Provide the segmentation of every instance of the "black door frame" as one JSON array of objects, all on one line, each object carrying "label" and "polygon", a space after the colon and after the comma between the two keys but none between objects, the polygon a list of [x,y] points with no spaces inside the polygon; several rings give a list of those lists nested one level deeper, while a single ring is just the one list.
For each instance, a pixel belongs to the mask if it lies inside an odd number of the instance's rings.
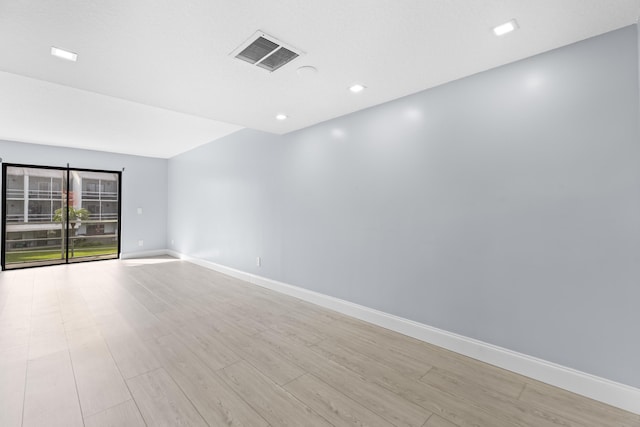
[{"label": "black door frame", "polygon": [[[34,165],[29,164],[7,163],[2,163],[2,203],[1,226],[2,228],[0,262],[2,271],[6,271],[6,223],[7,209],[6,204],[7,182],[7,168],[11,167],[34,168],[64,171],[66,174],[66,180],[64,187],[66,190],[66,206],[69,206],[69,183],[71,171],[107,173],[117,174],[118,178],[118,203],[117,210],[118,214],[117,237],[117,253],[114,259],[120,258],[121,248],[121,240],[122,177],[122,171],[105,170],[71,167],[70,168],[69,164],[65,167]],[[101,261],[107,259],[89,259],[85,260],[79,259],[69,263],[69,227],[67,222],[65,229],[65,257],[64,262],[50,265],[64,265],[83,262]],[[26,266],[11,268],[11,270],[40,267],[45,265]]]}]

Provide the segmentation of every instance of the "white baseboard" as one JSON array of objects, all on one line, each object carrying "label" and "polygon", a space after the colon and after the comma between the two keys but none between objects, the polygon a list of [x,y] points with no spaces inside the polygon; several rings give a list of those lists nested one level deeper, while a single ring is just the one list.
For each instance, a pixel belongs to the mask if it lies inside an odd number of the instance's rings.
[{"label": "white baseboard", "polygon": [[447,349],[537,380],[587,397],[640,415],[640,389],[629,386],[530,356],[393,315],[323,294],[224,266],[219,264],[185,255],[168,249],[164,253],[251,283],[310,302],[315,304]]},{"label": "white baseboard", "polygon": [[158,250],[138,251],[133,252],[121,253],[120,255],[120,259],[129,259],[142,258],[158,256],[167,255],[168,251],[165,249]]}]

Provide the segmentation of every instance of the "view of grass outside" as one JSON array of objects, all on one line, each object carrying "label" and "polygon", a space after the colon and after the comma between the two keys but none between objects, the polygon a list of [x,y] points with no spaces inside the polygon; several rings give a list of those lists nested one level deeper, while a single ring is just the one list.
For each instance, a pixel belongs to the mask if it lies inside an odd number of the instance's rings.
[{"label": "view of grass outside", "polygon": [[[20,251],[6,252],[6,263],[21,263],[48,260],[58,260],[64,258],[59,249],[54,249],[52,250],[36,250]],[[74,258],[85,257],[107,255],[117,254],[117,246],[102,246],[104,247],[86,248],[79,248],[74,250],[73,256]]]}]

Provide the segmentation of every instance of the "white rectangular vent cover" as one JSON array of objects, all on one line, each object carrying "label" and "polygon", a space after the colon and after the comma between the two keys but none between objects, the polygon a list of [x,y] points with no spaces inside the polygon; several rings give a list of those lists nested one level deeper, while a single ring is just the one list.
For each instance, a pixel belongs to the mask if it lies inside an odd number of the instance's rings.
[{"label": "white rectangular vent cover", "polygon": [[283,66],[294,59],[303,54],[303,52],[286,44],[271,36],[261,31],[257,31],[254,35],[236,49],[230,54],[239,59],[272,72]]}]

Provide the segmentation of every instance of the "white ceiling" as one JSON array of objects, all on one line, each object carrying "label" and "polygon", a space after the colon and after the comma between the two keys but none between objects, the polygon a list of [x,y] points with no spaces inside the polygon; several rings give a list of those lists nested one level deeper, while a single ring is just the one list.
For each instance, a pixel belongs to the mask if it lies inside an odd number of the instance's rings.
[{"label": "white ceiling", "polygon": [[95,93],[8,73],[0,72],[0,139],[72,147],[167,158],[240,129],[238,126]]},{"label": "white ceiling", "polygon": [[[245,127],[283,134],[301,128],[635,23],[640,15],[640,0],[230,0],[69,0],[62,2],[43,0],[0,0],[0,139],[69,146],[160,157],[169,157]],[[259,29],[307,53],[273,73],[232,58],[229,53]],[[503,37],[493,36],[492,27],[516,17],[521,29]],[[51,45],[79,53],[76,64],[49,56]],[[299,77],[295,70],[302,65],[313,65],[320,71],[313,77]],[[346,88],[358,81],[369,88],[360,94],[351,94]],[[277,112],[289,115],[286,121],[274,120]]]}]

